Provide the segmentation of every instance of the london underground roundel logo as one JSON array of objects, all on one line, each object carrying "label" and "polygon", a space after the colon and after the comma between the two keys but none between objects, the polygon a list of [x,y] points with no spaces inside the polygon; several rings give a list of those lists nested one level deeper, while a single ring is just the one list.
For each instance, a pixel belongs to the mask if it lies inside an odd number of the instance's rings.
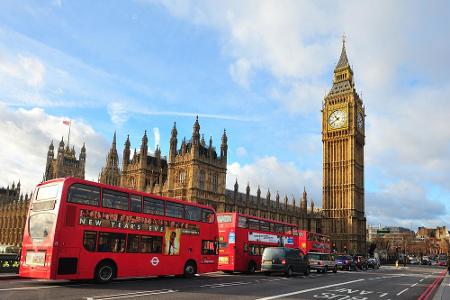
[{"label": "london underground roundel logo", "polygon": [[157,257],[153,257],[151,260],[151,264],[154,266],[157,266],[159,263],[159,259]]}]

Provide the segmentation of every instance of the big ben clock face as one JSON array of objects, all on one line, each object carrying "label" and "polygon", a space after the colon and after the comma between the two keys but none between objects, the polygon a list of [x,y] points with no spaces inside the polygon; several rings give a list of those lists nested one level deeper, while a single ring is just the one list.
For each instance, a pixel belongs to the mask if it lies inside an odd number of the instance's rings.
[{"label": "big ben clock face", "polygon": [[364,125],[363,115],[360,113],[358,113],[357,118],[357,122],[358,128],[362,129]]},{"label": "big ben clock face", "polygon": [[328,122],[331,127],[335,129],[342,128],[346,123],[346,112],[342,110],[335,110],[329,115]]}]

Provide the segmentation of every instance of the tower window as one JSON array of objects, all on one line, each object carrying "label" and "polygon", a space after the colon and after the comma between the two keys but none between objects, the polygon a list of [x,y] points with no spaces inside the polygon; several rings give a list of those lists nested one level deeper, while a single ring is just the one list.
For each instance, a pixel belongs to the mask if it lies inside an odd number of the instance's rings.
[{"label": "tower window", "polygon": [[205,171],[203,170],[201,170],[199,176],[199,189],[204,190],[205,188]]},{"label": "tower window", "polygon": [[211,182],[211,189],[213,192],[217,192],[218,186],[218,175],[217,173],[213,173],[212,175]]},{"label": "tower window", "polygon": [[182,184],[185,183],[186,177],[186,171],[184,170],[180,170],[178,178],[178,182]]}]

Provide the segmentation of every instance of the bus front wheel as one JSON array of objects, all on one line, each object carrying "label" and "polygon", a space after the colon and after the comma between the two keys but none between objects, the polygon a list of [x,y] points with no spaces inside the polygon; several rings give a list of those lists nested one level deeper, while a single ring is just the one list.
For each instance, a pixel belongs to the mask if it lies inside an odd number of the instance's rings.
[{"label": "bus front wheel", "polygon": [[95,280],[100,283],[107,283],[113,280],[115,276],[116,270],[115,266],[112,262],[108,262],[107,261],[100,263],[97,267],[95,273]]},{"label": "bus front wheel", "polygon": [[189,261],[185,264],[184,268],[184,272],[183,273],[184,277],[188,278],[192,278],[197,272],[196,268],[196,264],[192,261]]}]

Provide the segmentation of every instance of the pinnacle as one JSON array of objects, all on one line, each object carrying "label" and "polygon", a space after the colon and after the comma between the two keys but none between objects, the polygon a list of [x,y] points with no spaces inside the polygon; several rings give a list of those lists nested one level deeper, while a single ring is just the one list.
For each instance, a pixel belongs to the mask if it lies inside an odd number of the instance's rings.
[{"label": "pinnacle", "polygon": [[342,49],[340,57],[338,62],[335,68],[336,69],[337,69],[349,66],[348,58],[346,52],[345,43],[345,39],[343,39]]}]

